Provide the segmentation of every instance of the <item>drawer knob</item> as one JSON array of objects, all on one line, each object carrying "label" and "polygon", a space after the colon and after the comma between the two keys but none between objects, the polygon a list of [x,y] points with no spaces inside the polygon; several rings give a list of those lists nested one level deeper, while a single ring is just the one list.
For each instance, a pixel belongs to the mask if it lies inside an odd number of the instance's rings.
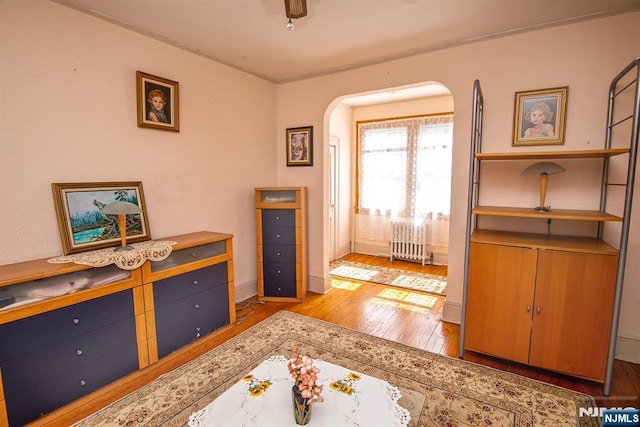
[{"label": "drawer knob", "polygon": [[200,333],[201,329],[200,327],[196,327],[195,329],[198,333],[199,331]]},{"label": "drawer knob", "polygon": [[75,286],[75,282],[73,281],[71,281],[69,282],[70,286]]},{"label": "drawer knob", "polygon": [[276,256],[277,254],[277,256],[281,256],[281,252],[277,252]]},{"label": "drawer knob", "polygon": [[193,257],[197,257],[197,253],[191,253],[192,258]]},{"label": "drawer knob", "polygon": [[277,270],[277,274],[281,274],[281,270]]},{"label": "drawer knob", "polygon": [[198,281],[197,280],[193,280],[193,284],[196,285],[198,285]]},{"label": "drawer knob", "polygon": [[80,384],[81,386],[85,386],[87,384],[86,380],[80,380]]},{"label": "drawer knob", "polygon": [[73,320],[73,324],[75,324],[76,325],[80,323],[80,320],[78,318],[74,318]]},{"label": "drawer knob", "polygon": [[276,220],[280,220],[280,216],[276,216]]},{"label": "drawer knob", "polygon": [[283,290],[281,289],[283,288],[279,287],[277,289],[279,292]]},{"label": "drawer knob", "polygon": [[77,355],[80,356],[83,354],[83,350],[79,349],[77,349],[76,352]]},{"label": "drawer knob", "polygon": [[200,307],[200,305],[199,304],[195,304],[194,307],[195,309],[199,309]]},{"label": "drawer knob", "polygon": [[276,238],[280,238],[280,234],[276,234]]}]

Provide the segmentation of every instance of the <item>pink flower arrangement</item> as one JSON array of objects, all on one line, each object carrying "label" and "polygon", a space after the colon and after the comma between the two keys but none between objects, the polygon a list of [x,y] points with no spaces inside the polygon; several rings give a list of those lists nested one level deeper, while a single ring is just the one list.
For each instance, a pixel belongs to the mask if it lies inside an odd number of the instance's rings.
[{"label": "pink flower arrangement", "polygon": [[317,384],[317,375],[321,370],[313,364],[313,359],[307,355],[300,355],[300,343],[294,348],[294,352],[288,361],[287,366],[291,376],[294,380],[295,384],[300,391],[303,398],[307,400],[307,404],[320,403],[324,400],[321,394],[323,386]]}]

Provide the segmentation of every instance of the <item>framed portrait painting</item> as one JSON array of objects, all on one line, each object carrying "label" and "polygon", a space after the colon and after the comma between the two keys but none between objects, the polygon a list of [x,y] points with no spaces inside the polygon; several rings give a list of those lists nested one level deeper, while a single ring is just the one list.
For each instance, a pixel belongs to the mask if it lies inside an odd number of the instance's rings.
[{"label": "framed portrait painting", "polygon": [[307,127],[289,128],[286,131],[286,144],[287,166],[313,166],[313,129],[312,125]]},{"label": "framed portrait painting", "polygon": [[566,110],[568,87],[553,88],[529,91],[516,92],[515,97],[514,131],[513,146],[531,145],[555,145],[564,144]]},{"label": "framed portrait painting", "polygon": [[137,87],[137,121],[138,127],[145,127],[179,132],[179,82],[137,71],[136,73]]},{"label": "framed portrait painting", "polygon": [[101,213],[101,209],[110,203],[123,201],[131,203],[140,207],[141,213],[126,215],[126,234],[127,242],[133,243],[151,239],[142,187],[142,182],[133,182],[100,182],[78,183],[53,183],[52,188],[55,208],[63,247],[64,255],[120,245],[121,241],[117,215],[110,215]]}]

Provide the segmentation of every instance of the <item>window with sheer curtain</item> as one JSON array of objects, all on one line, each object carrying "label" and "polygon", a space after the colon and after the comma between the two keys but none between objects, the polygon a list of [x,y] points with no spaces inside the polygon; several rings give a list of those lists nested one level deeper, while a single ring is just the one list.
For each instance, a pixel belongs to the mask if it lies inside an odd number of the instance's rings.
[{"label": "window with sheer curtain", "polygon": [[[384,224],[380,217],[392,218],[405,218],[416,222],[431,221],[432,245],[448,246],[448,224],[451,188],[451,172],[453,114],[444,114],[358,123],[358,211],[360,218],[360,234],[365,238],[383,240],[386,236]],[[367,221],[366,216],[379,217]]]}]

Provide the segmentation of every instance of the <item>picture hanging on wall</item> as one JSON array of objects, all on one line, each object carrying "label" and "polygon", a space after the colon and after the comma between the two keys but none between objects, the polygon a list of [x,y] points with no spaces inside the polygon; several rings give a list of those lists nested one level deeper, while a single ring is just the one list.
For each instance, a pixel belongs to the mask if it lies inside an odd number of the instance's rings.
[{"label": "picture hanging on wall", "polygon": [[114,202],[128,202],[137,206],[142,212],[126,215],[126,234],[127,242],[134,243],[151,239],[141,182],[91,182],[89,183],[53,183],[52,187],[55,207],[63,247],[64,255],[115,246],[121,244],[121,239],[117,215],[110,215],[101,213],[101,209]]},{"label": "picture hanging on wall", "polygon": [[535,145],[555,145],[564,144],[565,121],[568,87],[554,88],[530,91],[515,92],[514,134],[513,146]]},{"label": "picture hanging on wall", "polygon": [[313,166],[313,126],[306,126],[308,127],[288,128],[286,131],[286,140],[287,166]]},{"label": "picture hanging on wall", "polygon": [[145,127],[179,132],[179,83],[165,78],[155,76],[139,71],[136,72],[137,82],[137,121],[138,127]]}]

